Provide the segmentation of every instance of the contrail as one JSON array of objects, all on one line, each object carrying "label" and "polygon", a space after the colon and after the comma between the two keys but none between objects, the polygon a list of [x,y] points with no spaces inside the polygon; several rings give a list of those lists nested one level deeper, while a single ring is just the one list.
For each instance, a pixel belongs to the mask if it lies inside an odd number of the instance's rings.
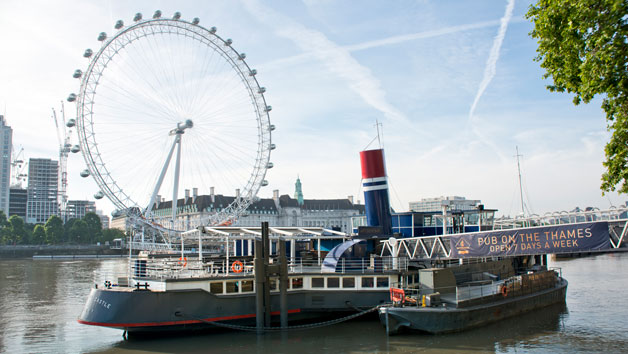
[{"label": "contrail", "polygon": [[478,103],[483,94],[495,75],[496,71],[496,65],[499,58],[501,48],[506,32],[509,23],[511,19],[515,3],[515,0],[509,0],[504,15],[501,19],[500,27],[498,33],[495,38],[488,58],[486,64],[483,78],[480,84],[474,100],[469,111],[469,122],[471,123],[473,132],[485,143],[493,148],[499,155],[502,159],[503,162],[507,159],[500,153],[495,144],[491,142],[485,137],[483,135],[476,126],[477,120],[473,117]]},{"label": "contrail", "polygon": [[414,129],[419,134],[426,134],[417,129],[403,113],[387,100],[385,92],[377,78],[371,73],[370,69],[360,64],[356,59],[351,56],[350,51],[338,45],[326,37],[323,33],[309,28],[275,11],[255,0],[244,1],[246,9],[260,21],[274,28],[278,35],[289,39],[310,56],[317,59],[330,71],[347,82],[349,88],[358,95],[365,103],[381,113],[389,120],[406,125],[409,129]]}]

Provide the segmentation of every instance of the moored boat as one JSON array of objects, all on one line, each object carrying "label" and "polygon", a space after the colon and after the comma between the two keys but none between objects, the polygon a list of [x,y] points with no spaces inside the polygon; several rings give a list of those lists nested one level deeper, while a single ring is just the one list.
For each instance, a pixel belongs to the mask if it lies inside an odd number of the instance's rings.
[{"label": "moored boat", "polygon": [[419,270],[419,288],[391,288],[392,305],[379,307],[379,317],[388,334],[395,334],[405,329],[409,329],[436,334],[462,331],[494,322],[557,303],[564,303],[568,282],[561,276],[560,269],[547,269],[543,267],[534,267],[523,272],[515,272],[510,259],[505,259],[495,262],[489,262],[451,268],[439,268]]}]

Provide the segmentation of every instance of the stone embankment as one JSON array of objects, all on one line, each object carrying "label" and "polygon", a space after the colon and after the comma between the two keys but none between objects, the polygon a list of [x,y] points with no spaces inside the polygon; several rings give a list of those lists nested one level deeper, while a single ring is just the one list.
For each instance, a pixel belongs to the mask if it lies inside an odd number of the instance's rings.
[{"label": "stone embankment", "polygon": [[111,249],[110,246],[99,245],[21,245],[11,246],[5,245],[0,247],[0,258],[62,258],[104,258],[124,255],[128,251],[121,249]]}]

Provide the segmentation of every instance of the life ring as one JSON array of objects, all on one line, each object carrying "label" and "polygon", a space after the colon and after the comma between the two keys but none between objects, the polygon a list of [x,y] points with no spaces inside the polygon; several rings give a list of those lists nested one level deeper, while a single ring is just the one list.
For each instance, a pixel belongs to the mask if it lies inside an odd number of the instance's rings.
[{"label": "life ring", "polygon": [[238,260],[237,260],[232,263],[231,270],[235,273],[240,273],[243,271],[244,267],[242,262]]},{"label": "life ring", "polygon": [[182,264],[183,267],[186,267],[187,265],[187,257],[180,257],[179,260],[178,264]]},{"label": "life ring", "polygon": [[501,293],[503,297],[507,297],[508,295],[508,289],[506,285],[503,285],[501,288]]}]

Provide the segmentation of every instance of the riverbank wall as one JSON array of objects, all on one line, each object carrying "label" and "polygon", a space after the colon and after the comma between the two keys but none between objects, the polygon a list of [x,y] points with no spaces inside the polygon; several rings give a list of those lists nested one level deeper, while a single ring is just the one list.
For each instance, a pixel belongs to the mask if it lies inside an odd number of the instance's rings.
[{"label": "riverbank wall", "polygon": [[128,251],[123,249],[111,249],[110,246],[100,245],[19,245],[11,246],[5,245],[0,247],[0,259],[17,258],[89,258],[105,258],[108,256],[119,256],[127,254]]}]

